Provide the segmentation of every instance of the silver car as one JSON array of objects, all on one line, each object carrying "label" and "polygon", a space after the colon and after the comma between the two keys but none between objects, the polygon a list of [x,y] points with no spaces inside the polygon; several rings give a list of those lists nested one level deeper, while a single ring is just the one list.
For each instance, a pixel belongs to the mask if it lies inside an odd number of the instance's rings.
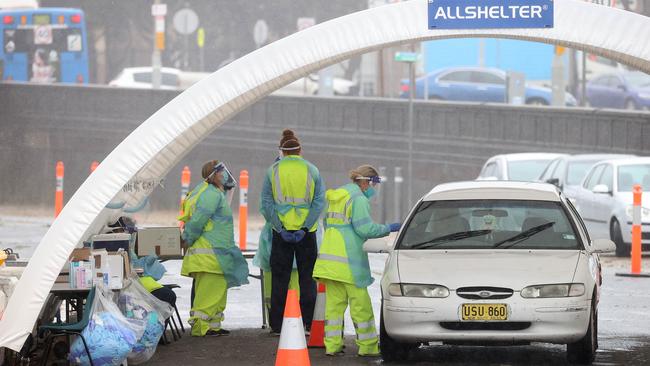
[{"label": "silver car", "polygon": [[523,181],[536,181],[545,168],[555,159],[565,155],[553,153],[513,153],[493,156],[486,161],[477,179],[478,180],[500,180]]},{"label": "silver car", "polygon": [[[646,189],[650,189],[650,157],[640,157],[636,158],[611,160],[601,162],[593,166],[577,190],[574,198],[576,207],[580,213],[592,237],[609,238],[617,245],[616,256],[628,256],[630,251],[632,220],[632,206],[633,200],[632,189],[635,184],[639,184]],[[650,193],[645,193],[642,200],[642,243],[645,250],[650,249],[650,230],[647,225],[650,225]]]}]

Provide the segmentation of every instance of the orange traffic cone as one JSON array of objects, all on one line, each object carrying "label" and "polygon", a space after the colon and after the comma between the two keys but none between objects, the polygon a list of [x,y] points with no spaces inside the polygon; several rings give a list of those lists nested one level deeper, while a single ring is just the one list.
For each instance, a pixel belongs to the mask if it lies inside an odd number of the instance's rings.
[{"label": "orange traffic cone", "polygon": [[275,366],[310,366],[310,361],[308,351],[306,345],[303,325],[298,298],[296,291],[289,289],[287,295],[285,309]]},{"label": "orange traffic cone", "polygon": [[308,343],[308,347],[323,348],[325,347],[324,342],[324,331],[325,309],[325,284],[319,282],[318,288],[318,292],[315,307],[314,314],[311,326],[311,331]]}]

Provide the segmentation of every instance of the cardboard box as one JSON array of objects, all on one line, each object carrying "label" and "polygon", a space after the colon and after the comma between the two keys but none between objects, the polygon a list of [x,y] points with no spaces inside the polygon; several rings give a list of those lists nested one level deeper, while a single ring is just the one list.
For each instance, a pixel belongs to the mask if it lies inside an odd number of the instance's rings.
[{"label": "cardboard box", "polygon": [[137,234],[137,255],[140,256],[155,255],[159,257],[177,257],[182,255],[180,240],[180,229],[177,227],[147,227],[143,228],[139,228]]},{"label": "cardboard box", "polygon": [[108,256],[108,252],[104,249],[99,250],[92,250],[92,255],[90,259],[92,269],[93,285],[95,285],[102,282],[105,286],[109,286],[109,277]]},{"label": "cardboard box", "polygon": [[131,234],[125,233],[111,233],[109,234],[103,234],[93,235],[91,239],[91,247],[94,249],[105,249],[109,252],[114,252],[120,249],[129,250],[129,247],[131,238]]},{"label": "cardboard box", "polygon": [[89,248],[74,248],[69,258],[69,261],[74,262],[82,261],[86,261],[90,259],[89,258],[91,254],[91,249]]}]

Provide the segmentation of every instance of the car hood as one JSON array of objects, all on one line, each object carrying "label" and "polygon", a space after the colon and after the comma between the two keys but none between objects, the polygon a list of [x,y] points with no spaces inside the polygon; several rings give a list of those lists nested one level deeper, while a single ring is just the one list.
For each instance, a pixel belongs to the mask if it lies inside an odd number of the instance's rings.
[{"label": "car hood", "polygon": [[572,281],[581,252],[577,250],[434,250],[401,250],[398,254],[399,277],[401,283],[441,284],[453,290],[460,287],[471,286],[481,286],[506,287],[518,291],[527,286],[539,284],[568,283]]}]

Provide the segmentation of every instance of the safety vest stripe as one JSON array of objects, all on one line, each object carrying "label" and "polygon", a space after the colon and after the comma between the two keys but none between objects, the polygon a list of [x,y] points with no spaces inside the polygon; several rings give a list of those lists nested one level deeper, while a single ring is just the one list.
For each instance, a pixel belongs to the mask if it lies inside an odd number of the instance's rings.
[{"label": "safety vest stripe", "polygon": [[200,311],[190,311],[190,315],[191,317],[195,317],[204,320],[208,321],[212,318],[210,316]]},{"label": "safety vest stripe", "polygon": [[364,340],[377,338],[377,334],[373,331],[374,332],[357,334],[357,340]]},{"label": "safety vest stripe", "polygon": [[299,316],[298,318],[283,318],[282,329],[278,349],[293,350],[299,350],[306,349],[306,341],[303,328],[302,320]]},{"label": "safety vest stripe", "polygon": [[328,212],[326,216],[327,219],[335,219],[346,220],[347,218],[345,214],[334,212]]},{"label": "safety vest stripe", "polygon": [[188,255],[203,254],[214,254],[214,250],[210,248],[191,248],[189,249],[188,250]]},{"label": "safety vest stripe", "polygon": [[343,321],[342,319],[338,319],[330,320],[326,319],[324,324],[326,325],[324,326],[341,326],[343,325]]},{"label": "safety vest stripe", "polygon": [[335,211],[331,211],[327,212],[326,217],[326,219],[339,219],[345,221],[348,225],[352,222],[350,217],[348,217],[347,212],[353,201],[354,196],[353,198],[352,196],[351,198],[347,200],[343,210],[342,212]]},{"label": "safety vest stripe", "polygon": [[356,323],[354,323],[355,330],[356,329],[366,329],[373,328],[374,330],[375,322],[374,324],[374,319],[371,320],[366,322]]},{"label": "safety vest stripe", "polygon": [[285,202],[285,199],[282,192],[280,183],[279,168],[279,162],[278,164],[274,164],[273,169],[273,173],[275,181],[275,185],[274,189],[275,197],[276,202],[281,203]]},{"label": "safety vest stripe", "polygon": [[343,263],[347,264],[348,263],[348,259],[345,257],[329,254],[321,253],[318,256],[319,259],[326,260],[334,261]]},{"label": "safety vest stripe", "polygon": [[326,331],[325,333],[325,337],[342,337],[343,335],[343,331],[342,329],[340,330]]}]

